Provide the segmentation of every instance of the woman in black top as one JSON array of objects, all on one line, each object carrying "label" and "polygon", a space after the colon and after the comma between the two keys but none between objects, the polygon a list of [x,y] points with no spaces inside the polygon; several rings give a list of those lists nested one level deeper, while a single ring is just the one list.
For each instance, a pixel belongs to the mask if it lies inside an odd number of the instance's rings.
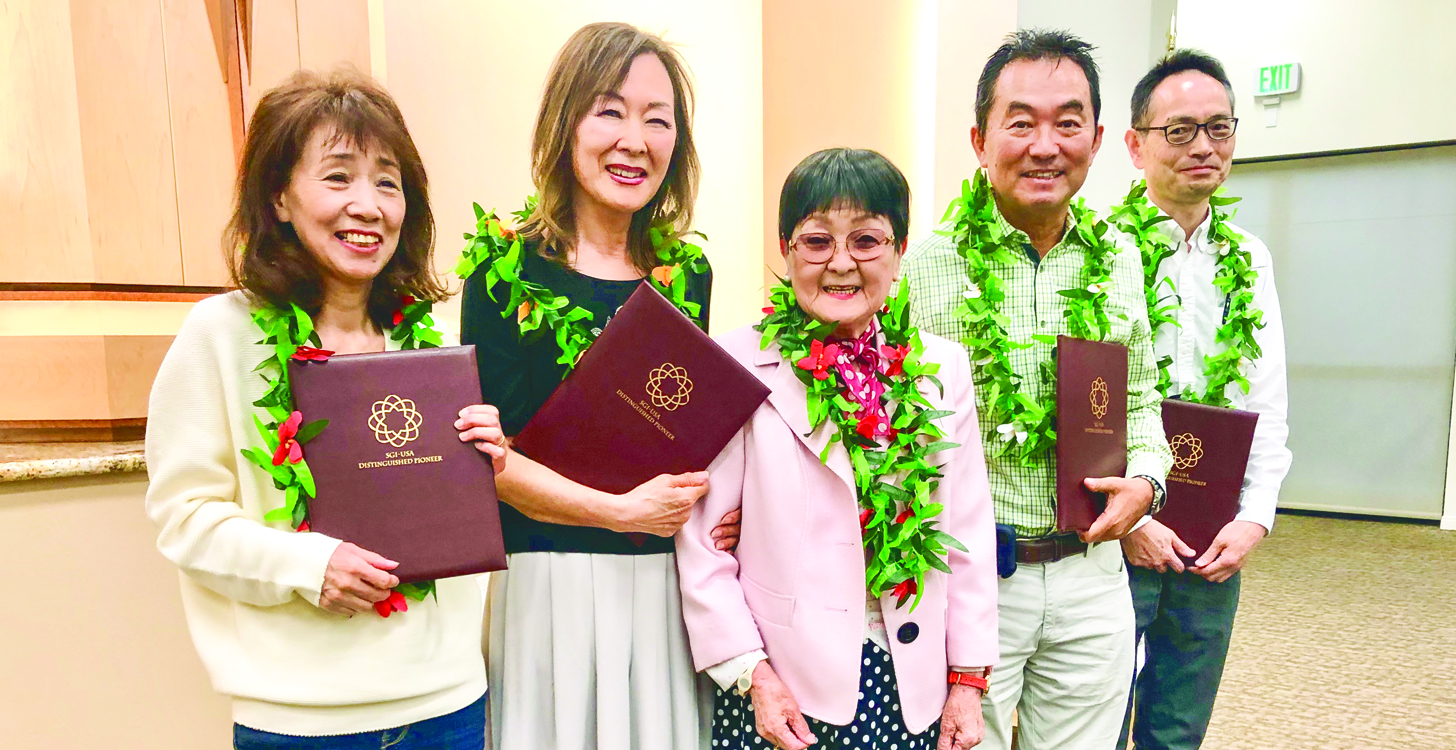
[{"label": "woman in black top", "polygon": [[[681,749],[707,746],[707,715],[686,644],[672,539],[707,488],[707,472],[658,477],[620,496],[578,484],[518,453],[497,478],[510,570],[492,575],[488,617],[487,656],[493,741],[497,750]],[[681,60],[661,39],[624,24],[592,24],[578,31],[559,52],[550,72],[533,139],[533,177],[540,199],[520,233],[526,244],[520,274],[592,313],[590,327],[599,332],[658,262],[647,229],[665,226],[678,235],[689,227],[699,168],[690,130],[691,87]],[[484,400],[499,407],[505,434],[516,435],[566,375],[556,338],[549,330],[522,337],[514,310],[507,314],[509,283],[497,283],[492,300],[483,265],[465,284],[461,340],[477,347]],[[712,272],[693,273],[686,268],[686,300],[702,305],[698,323],[706,328]]]}]

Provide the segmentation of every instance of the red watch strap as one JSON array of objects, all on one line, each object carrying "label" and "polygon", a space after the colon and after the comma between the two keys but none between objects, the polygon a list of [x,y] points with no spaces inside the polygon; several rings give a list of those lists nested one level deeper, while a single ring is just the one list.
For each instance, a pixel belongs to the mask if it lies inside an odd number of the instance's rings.
[{"label": "red watch strap", "polygon": [[989,683],[986,678],[972,674],[951,671],[949,675],[948,683],[953,685],[958,684],[977,688],[984,693],[988,690]]}]

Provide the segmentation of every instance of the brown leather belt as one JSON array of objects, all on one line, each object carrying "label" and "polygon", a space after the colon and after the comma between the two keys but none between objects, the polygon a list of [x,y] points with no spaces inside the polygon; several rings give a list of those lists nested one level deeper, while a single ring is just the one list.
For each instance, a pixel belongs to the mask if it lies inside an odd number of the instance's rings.
[{"label": "brown leather belt", "polygon": [[1070,556],[1085,553],[1089,547],[1074,533],[1064,533],[1039,538],[1017,539],[1016,546],[1016,559],[1019,564],[1041,564],[1055,562]]}]

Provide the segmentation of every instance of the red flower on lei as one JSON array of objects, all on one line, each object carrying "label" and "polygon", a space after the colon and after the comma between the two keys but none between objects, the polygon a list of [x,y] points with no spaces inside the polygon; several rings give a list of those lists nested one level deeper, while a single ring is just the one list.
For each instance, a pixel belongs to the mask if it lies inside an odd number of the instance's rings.
[{"label": "red flower on lei", "polygon": [[403,321],[405,308],[416,303],[417,299],[411,295],[403,295],[400,300],[400,307],[395,310],[392,317],[393,325],[398,326]]},{"label": "red flower on lei", "polygon": [[391,591],[387,599],[374,604],[374,607],[379,616],[387,618],[394,612],[406,612],[408,608],[407,600],[402,594],[397,591]]},{"label": "red flower on lei", "polygon": [[903,362],[909,352],[908,345],[895,346],[883,345],[880,351],[881,355],[884,359],[887,367],[885,375],[889,377],[894,377],[903,373]]},{"label": "red flower on lei", "polygon": [[839,354],[839,347],[834,344],[825,345],[823,341],[816,340],[812,342],[810,355],[800,360],[795,364],[798,368],[812,372],[815,379],[824,381],[829,375],[829,368],[833,366]]},{"label": "red flower on lei", "polygon": [[896,585],[892,592],[897,599],[897,607],[903,605],[904,601],[917,592],[917,585],[912,577]]},{"label": "red flower on lei", "polygon": [[898,436],[899,431],[890,426],[890,421],[878,413],[863,413],[856,427],[856,433],[868,440],[873,440],[878,436],[884,436],[893,441]]},{"label": "red flower on lei", "polygon": [[297,464],[303,457],[301,445],[295,439],[302,421],[301,411],[294,411],[278,428],[277,433],[279,444],[272,458],[272,465],[281,466],[286,461]]},{"label": "red flower on lei", "polygon": [[292,357],[294,360],[324,362],[334,355],[334,351],[316,348],[309,346],[299,346]]},{"label": "red flower on lei", "polygon": [[883,420],[877,413],[866,413],[860,420],[856,428],[856,432],[861,436],[868,440],[873,440],[880,429]]}]

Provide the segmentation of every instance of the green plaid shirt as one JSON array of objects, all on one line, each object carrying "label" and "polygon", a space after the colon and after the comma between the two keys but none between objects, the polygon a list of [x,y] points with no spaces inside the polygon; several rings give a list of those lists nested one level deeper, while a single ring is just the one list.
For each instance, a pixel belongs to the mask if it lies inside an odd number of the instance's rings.
[{"label": "green plaid shirt", "polygon": [[[1109,293],[1107,311],[1113,325],[1108,340],[1129,347],[1128,476],[1149,475],[1164,483],[1173,461],[1163,433],[1155,363],[1142,286],[1141,259],[1132,241],[1112,229],[1121,251],[1113,261],[1113,290]],[[1085,287],[1089,282],[1084,272],[1086,247],[1075,232],[1070,232],[1038,263],[1027,235],[1008,224],[997,210],[996,217],[1006,237],[1019,242],[1029,254],[1018,254],[1012,264],[992,264],[992,270],[1007,286],[1003,311],[1011,320],[1009,331],[1014,341],[1029,342],[1034,334],[1070,335],[1064,316],[1065,300],[1057,291]],[[952,238],[938,233],[913,246],[904,260],[904,272],[910,288],[912,317],[917,327],[958,342],[962,340],[967,326],[953,317],[969,285],[966,263],[956,252]],[[1022,466],[1009,452],[1000,458],[988,458],[988,470],[997,523],[1014,524],[1020,537],[1037,537],[1055,532],[1055,452],[1048,452],[1029,466]],[[1038,400],[1051,395],[1038,375],[1038,364],[1052,357],[1052,345],[1038,342],[1026,349],[1012,350],[1009,361],[1027,395]],[[989,418],[985,392],[978,387],[977,402],[984,444],[1001,440],[994,421]]]}]

